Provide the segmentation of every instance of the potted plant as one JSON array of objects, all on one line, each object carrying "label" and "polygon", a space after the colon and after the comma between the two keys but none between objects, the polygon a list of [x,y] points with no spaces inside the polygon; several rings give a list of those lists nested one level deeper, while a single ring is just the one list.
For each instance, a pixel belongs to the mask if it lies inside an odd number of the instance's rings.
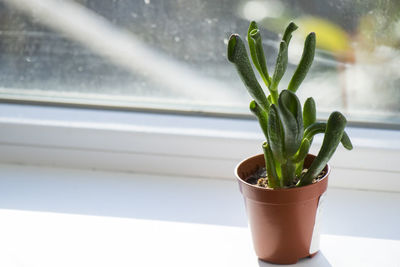
[{"label": "potted plant", "polygon": [[[270,77],[263,50],[261,36],[255,21],[250,23],[247,35],[251,59],[261,78],[268,89],[269,95],[265,94],[254,73],[244,44],[239,35],[233,34],[229,40],[227,50],[228,60],[234,64],[241,79],[253,99],[250,104],[250,110],[257,118],[266,139],[262,146],[264,153],[244,160],[236,167],[236,175],[244,198],[256,254],[262,260],[282,264],[294,264],[301,258],[314,256],[319,248],[318,220],[320,203],[326,190],[330,171],[328,162],[340,142],[347,149],[352,150],[351,141],[345,132],[346,118],[338,111],[332,112],[327,122],[316,122],[316,104],[312,97],[307,99],[302,108],[299,100],[295,93],[306,76],[314,58],[316,39],[315,33],[310,33],[306,38],[301,59],[286,89],[279,92],[278,86],[286,70],[288,62],[288,47],[293,33],[298,27],[293,21],[287,26],[280,43],[274,71]],[[324,133],[323,142],[319,153],[315,156],[308,153],[315,134]]]}]

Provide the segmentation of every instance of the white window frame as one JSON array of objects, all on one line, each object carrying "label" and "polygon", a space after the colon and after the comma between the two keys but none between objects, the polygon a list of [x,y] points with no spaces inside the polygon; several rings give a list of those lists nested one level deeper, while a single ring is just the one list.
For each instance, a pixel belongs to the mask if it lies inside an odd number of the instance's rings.
[{"label": "white window frame", "polygon": [[[107,110],[19,104],[1,103],[0,108],[0,162],[5,163],[62,167],[140,173],[221,179],[234,179],[234,169],[236,164],[246,157],[263,152],[260,146],[264,138],[255,120],[152,113],[112,110]],[[356,148],[350,152],[340,147],[330,162],[333,170],[330,179],[330,186],[367,190],[400,191],[400,131],[396,130],[348,127],[347,130]],[[313,153],[317,152],[321,137],[315,139]]]}]

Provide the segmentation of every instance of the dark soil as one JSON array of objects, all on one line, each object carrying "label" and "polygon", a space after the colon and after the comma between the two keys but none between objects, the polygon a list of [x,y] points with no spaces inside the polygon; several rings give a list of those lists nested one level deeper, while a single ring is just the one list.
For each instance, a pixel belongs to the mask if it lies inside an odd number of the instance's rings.
[{"label": "dark soil", "polygon": [[[257,186],[265,188],[269,188],[268,185],[268,179],[265,166],[264,168],[263,166],[262,168],[260,168],[254,173],[247,178],[246,181],[247,182],[253,185],[257,185]],[[320,178],[321,179],[326,173],[324,169],[318,176],[317,178],[313,180],[313,183],[317,182]],[[294,186],[298,183],[298,178],[296,178],[295,180],[294,178],[293,184],[287,187],[288,188],[296,187]],[[303,172],[306,172],[307,170],[308,169],[304,169]]]},{"label": "dark soil", "polygon": [[246,182],[251,184],[255,185],[257,184],[259,179],[262,178],[267,178],[266,169],[267,168],[263,167],[261,168],[260,168],[254,173],[246,179]]}]

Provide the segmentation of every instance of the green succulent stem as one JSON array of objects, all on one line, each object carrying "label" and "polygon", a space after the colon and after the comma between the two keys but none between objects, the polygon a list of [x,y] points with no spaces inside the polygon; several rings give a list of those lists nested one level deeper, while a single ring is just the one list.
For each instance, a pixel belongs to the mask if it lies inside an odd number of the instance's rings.
[{"label": "green succulent stem", "polygon": [[271,188],[278,188],[282,187],[281,181],[279,179],[278,175],[276,171],[276,164],[271,150],[270,147],[267,142],[264,142],[263,147],[265,161],[268,180],[268,186]]},{"label": "green succulent stem", "polygon": [[296,177],[301,177],[302,171],[303,173],[304,165],[304,160],[296,164],[296,169],[295,174],[296,172]]},{"label": "green succulent stem", "polygon": [[296,164],[290,159],[289,159],[285,162],[287,163],[282,164],[282,183],[284,187],[289,187],[293,185],[294,177],[295,179]]},{"label": "green succulent stem", "polygon": [[273,104],[278,104],[278,102],[279,94],[277,90],[270,90],[271,102]]}]

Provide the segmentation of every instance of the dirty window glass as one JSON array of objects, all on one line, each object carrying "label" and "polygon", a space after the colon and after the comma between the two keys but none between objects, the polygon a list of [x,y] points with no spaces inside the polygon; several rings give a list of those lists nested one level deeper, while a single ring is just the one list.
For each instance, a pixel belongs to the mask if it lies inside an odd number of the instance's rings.
[{"label": "dirty window glass", "polygon": [[394,125],[400,124],[400,11],[400,2],[396,0],[369,0],[361,1],[339,0],[272,0],[256,1],[222,0],[217,1],[205,0],[78,0],[74,1],[36,0],[3,0],[0,4],[0,98],[17,101],[32,101],[151,109],[234,114],[249,114],[248,105],[250,99],[234,68],[226,59],[226,44],[231,32],[245,36],[250,19],[255,20],[260,24],[268,66],[272,68],[276,55],[280,34],[291,19],[301,27],[295,33],[289,49],[289,65],[287,73],[281,82],[281,86],[285,87],[299,60],[305,36],[310,31],[317,32],[317,51],[313,68],[298,92],[301,99],[312,96],[316,99],[321,116],[334,109],[347,113],[351,121],[388,123]]}]

